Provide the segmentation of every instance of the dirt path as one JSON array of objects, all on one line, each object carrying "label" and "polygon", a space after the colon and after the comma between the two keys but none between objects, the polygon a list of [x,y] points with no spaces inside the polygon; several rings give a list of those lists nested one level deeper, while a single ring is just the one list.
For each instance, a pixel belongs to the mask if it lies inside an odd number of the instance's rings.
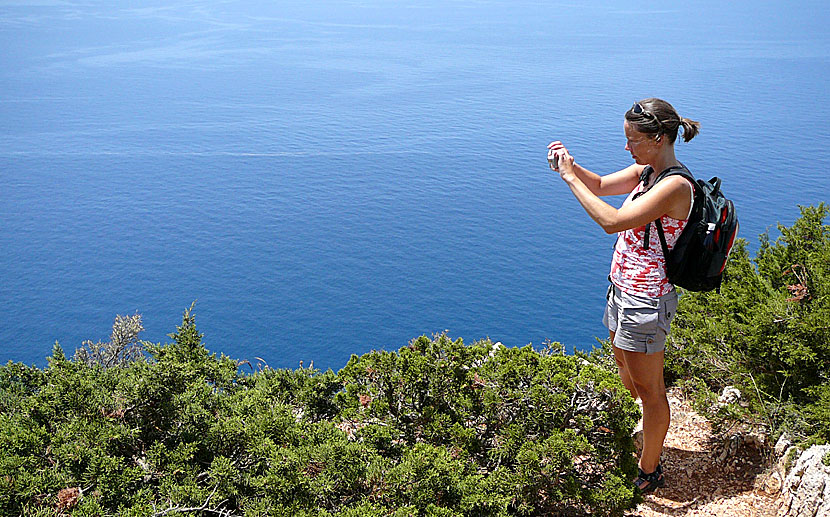
[{"label": "dirt path", "polygon": [[645,501],[626,516],[632,517],[689,516],[776,517],[781,501],[780,493],[770,493],[757,487],[764,486],[765,464],[761,453],[755,447],[745,444],[737,447],[737,451],[722,461],[717,461],[723,450],[722,445],[712,440],[711,428],[707,420],[695,412],[677,392],[670,392],[669,397],[672,410],[672,422],[666,439],[663,460],[666,479],[666,486],[645,497]]}]

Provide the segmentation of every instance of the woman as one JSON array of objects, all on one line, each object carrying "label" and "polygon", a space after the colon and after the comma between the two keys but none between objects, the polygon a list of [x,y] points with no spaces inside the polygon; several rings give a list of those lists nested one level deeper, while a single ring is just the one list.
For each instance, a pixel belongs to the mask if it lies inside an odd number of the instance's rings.
[{"label": "woman", "polygon": [[[662,248],[654,223],[647,232],[645,227],[660,217],[669,250],[683,230],[690,214],[694,195],[693,183],[675,174],[654,183],[659,173],[672,167],[682,167],[675,155],[674,144],[681,126],[684,141],[690,141],[699,131],[699,123],[679,116],[670,103],[650,97],[636,103],[625,114],[624,128],[626,147],[635,163],[615,173],[600,176],[578,165],[562,143],[557,140],[548,146],[549,159],[558,159],[558,171],[586,212],[608,233],[618,233],[609,276],[611,282],[603,322],[608,328],[619,373],[623,383],[635,399],[639,397],[643,407],[643,446],[639,464],[639,477],[633,482],[642,493],[650,492],[664,484],[660,457],[670,422],[670,409],[666,395],[663,374],[665,341],[677,304],[677,293],[666,277]],[[600,196],[630,194],[618,210],[602,200]],[[650,245],[643,246],[647,234]]]}]

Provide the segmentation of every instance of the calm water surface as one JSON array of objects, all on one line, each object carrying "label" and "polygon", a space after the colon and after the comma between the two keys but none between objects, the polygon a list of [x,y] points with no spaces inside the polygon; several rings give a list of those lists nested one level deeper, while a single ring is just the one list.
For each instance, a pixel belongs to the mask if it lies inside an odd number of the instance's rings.
[{"label": "calm water surface", "polygon": [[115,314],[142,314],[148,341],[166,342],[192,301],[207,348],[240,359],[264,358],[272,367],[293,367],[313,359],[316,367],[340,369],[353,353],[399,348],[416,336],[443,331],[467,341],[488,337],[512,346],[557,339],[570,349],[591,347],[605,332],[600,315],[613,240],[589,219],[562,182],[545,168],[545,145],[554,138],[564,140],[579,163],[601,173],[628,166],[621,116],[634,100],[654,95],[671,101],[682,115],[702,122],[701,136],[676,146],[679,158],[701,177],[719,176],[739,208],[743,235],[757,248],[757,234],[798,217],[797,205],[830,201],[830,119],[828,14],[821,2],[703,2],[654,8],[651,2],[403,1],[324,1],[309,6],[302,2],[146,2],[131,8],[100,2],[0,2],[0,359],[43,365],[56,340],[71,354],[84,340],[107,340]]}]

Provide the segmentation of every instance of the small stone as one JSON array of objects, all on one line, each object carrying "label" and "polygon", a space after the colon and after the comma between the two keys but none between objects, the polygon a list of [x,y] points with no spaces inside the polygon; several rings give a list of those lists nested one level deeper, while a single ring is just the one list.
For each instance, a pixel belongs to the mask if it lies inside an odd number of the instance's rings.
[{"label": "small stone", "polygon": [[734,403],[740,400],[742,395],[740,391],[736,388],[732,386],[726,386],[718,400],[719,404],[725,405]]},{"label": "small stone", "polygon": [[774,472],[769,476],[768,476],[764,485],[764,489],[768,492],[774,494],[780,492],[782,488],[783,484],[780,474],[778,472]]},{"label": "small stone", "polygon": [[635,447],[638,453],[638,456],[641,451],[642,451],[643,443],[643,433],[642,429],[640,429],[634,433],[634,437]]},{"label": "small stone", "polygon": [[776,443],[774,447],[775,452],[778,457],[782,456],[788,450],[791,445],[792,447],[792,442],[786,434],[782,434]]}]

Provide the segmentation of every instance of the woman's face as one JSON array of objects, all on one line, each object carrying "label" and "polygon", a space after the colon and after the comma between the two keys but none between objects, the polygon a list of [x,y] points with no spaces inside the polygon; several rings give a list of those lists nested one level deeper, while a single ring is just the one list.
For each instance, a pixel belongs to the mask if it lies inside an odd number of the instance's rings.
[{"label": "woman's face", "polygon": [[631,153],[632,157],[637,164],[644,165],[652,163],[653,159],[656,155],[659,145],[653,136],[638,131],[626,120],[624,123],[624,131],[626,138],[626,142],[625,149]]}]

